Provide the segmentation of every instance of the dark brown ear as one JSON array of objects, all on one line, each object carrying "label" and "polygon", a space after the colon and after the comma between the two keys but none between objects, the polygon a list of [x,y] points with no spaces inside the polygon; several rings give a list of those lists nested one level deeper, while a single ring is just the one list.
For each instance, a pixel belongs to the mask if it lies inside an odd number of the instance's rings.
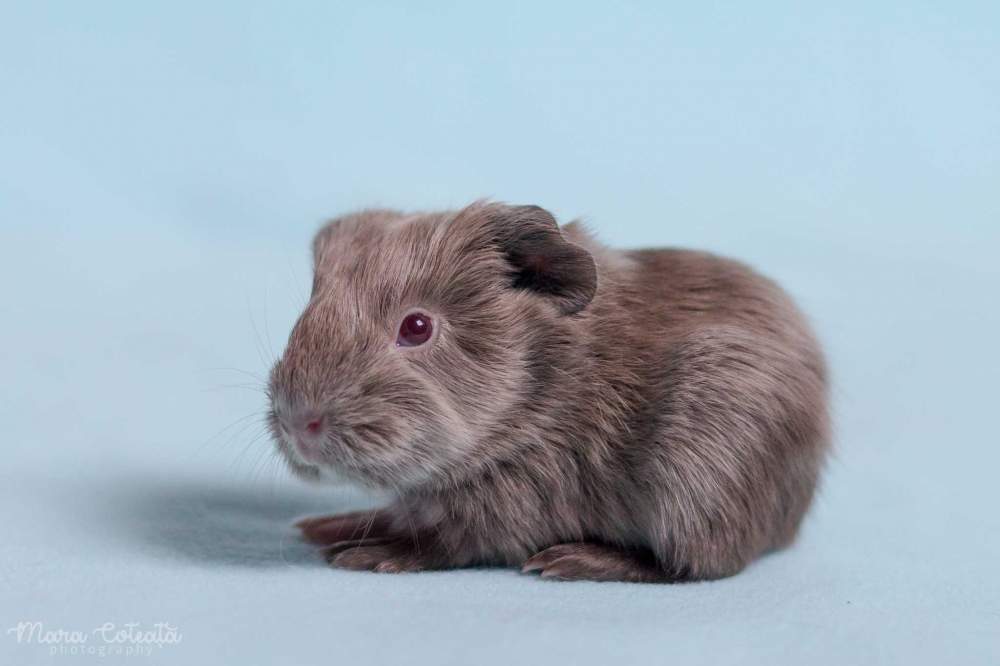
[{"label": "dark brown ear", "polygon": [[588,251],[564,238],[554,217],[546,210],[537,206],[512,206],[488,204],[490,225],[495,233],[494,237],[513,269],[512,284],[514,288],[531,290],[552,299],[564,315],[571,315],[583,310],[593,298],[597,287],[597,272],[594,260]]}]

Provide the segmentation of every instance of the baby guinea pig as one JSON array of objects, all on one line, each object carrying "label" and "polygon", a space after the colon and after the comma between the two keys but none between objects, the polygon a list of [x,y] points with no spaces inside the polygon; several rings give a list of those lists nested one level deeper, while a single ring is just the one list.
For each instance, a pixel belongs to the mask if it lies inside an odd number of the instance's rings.
[{"label": "baby guinea pig", "polygon": [[456,212],[417,214],[372,209],[331,221],[315,237],[312,295],[270,377],[270,425],[276,444],[295,474],[317,480],[330,472],[391,493],[392,504],[375,511],[306,519],[297,523],[307,540],[322,545],[332,565],[348,569],[401,572],[483,565],[516,566],[547,578],[661,582],[720,578],[737,573],[761,554],[790,544],[810,503],[828,448],[827,377],[821,352],[803,317],[779,287],[742,264],[699,252],[674,249],[612,250],[596,242],[576,222],[562,226],[543,208],[478,202]]}]

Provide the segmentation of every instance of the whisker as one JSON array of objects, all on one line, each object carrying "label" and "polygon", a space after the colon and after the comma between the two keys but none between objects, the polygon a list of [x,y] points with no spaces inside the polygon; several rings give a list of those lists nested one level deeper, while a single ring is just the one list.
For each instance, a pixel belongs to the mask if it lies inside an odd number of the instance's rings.
[{"label": "whisker", "polygon": [[267,367],[273,365],[266,360],[267,353],[257,325],[253,315],[253,311],[250,305],[249,296],[247,302],[247,308],[252,330],[254,334],[255,345],[258,356],[262,366]]},{"label": "whisker", "polygon": [[267,306],[267,294],[265,289],[264,321],[264,331],[271,362],[269,365],[273,365],[278,359],[269,331],[269,320]]},{"label": "whisker", "polygon": [[296,286],[299,296],[301,306],[299,309],[303,309],[308,302],[309,298],[302,286],[304,282],[300,281],[290,258],[286,252],[285,256],[287,265],[289,269],[293,282]]},{"label": "whisker", "polygon": [[256,445],[260,441],[262,437],[268,434],[267,431],[262,431],[253,437],[244,447],[241,452],[231,464],[231,469],[237,469],[251,448]]},{"label": "whisker", "polygon": [[221,384],[216,386],[203,389],[202,392],[209,393],[217,393],[227,389],[240,389],[255,392],[264,395],[268,394],[267,389],[260,385],[254,384]]},{"label": "whisker", "polygon": [[[407,510],[405,513],[415,549],[418,555],[420,554],[420,547],[418,533],[410,513]],[[391,481],[391,484],[396,493],[397,497],[402,497],[403,493],[397,483]]]},{"label": "whisker", "polygon": [[263,384],[267,384],[265,376],[249,371],[237,368],[229,367],[213,367],[204,369],[203,372],[233,372],[245,375]]},{"label": "whisker", "polygon": [[237,419],[225,426],[203,441],[198,445],[195,451],[192,455],[201,455],[213,441],[222,436],[228,431],[239,426],[237,433],[242,432],[244,428],[254,423],[247,421],[254,417],[266,416],[261,412],[252,412]]}]

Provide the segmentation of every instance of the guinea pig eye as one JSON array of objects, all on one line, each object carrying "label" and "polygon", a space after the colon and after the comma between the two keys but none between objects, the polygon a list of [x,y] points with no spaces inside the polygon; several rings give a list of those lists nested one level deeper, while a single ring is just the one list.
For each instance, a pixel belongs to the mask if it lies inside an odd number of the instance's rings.
[{"label": "guinea pig eye", "polygon": [[404,317],[400,325],[397,336],[396,345],[402,347],[412,347],[421,345],[427,342],[430,338],[433,331],[433,326],[431,318],[426,314],[419,312],[413,312]]}]

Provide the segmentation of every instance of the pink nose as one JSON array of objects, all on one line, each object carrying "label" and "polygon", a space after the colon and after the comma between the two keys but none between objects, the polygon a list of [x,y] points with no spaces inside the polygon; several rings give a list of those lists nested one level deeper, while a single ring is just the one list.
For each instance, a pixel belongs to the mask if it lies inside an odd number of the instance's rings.
[{"label": "pink nose", "polygon": [[314,436],[318,434],[322,427],[322,419],[313,419],[306,423],[305,428],[306,432],[310,435]]}]

